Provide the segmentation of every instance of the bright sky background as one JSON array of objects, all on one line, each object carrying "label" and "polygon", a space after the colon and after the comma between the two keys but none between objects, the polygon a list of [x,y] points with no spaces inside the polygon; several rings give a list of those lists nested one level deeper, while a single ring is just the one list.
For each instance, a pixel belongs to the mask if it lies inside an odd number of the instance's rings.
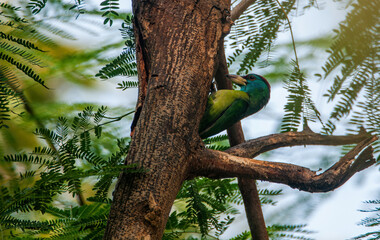
[{"label": "bright sky background", "polygon": [[[276,207],[268,206],[263,207],[265,217],[272,216],[279,208],[300,207],[300,213],[290,218],[283,218],[281,222],[275,223],[301,224],[308,223],[307,229],[318,232],[309,236],[318,240],[348,239],[371,230],[356,224],[369,215],[365,213],[361,213],[356,210],[366,208],[364,200],[378,199],[380,190],[378,185],[380,178],[377,167],[373,167],[356,175],[344,185],[331,193],[303,193],[285,186],[272,184],[271,189],[283,188],[286,195],[279,197],[280,202]],[[293,18],[292,25],[296,41],[309,40],[330,33],[344,17],[347,9],[342,8],[342,4],[331,1],[321,0],[317,2],[321,10],[315,9],[307,10],[304,15]],[[78,87],[74,89],[70,88],[62,97],[62,100],[70,102],[97,102],[104,105],[134,107],[137,94],[137,89],[131,89],[123,92],[115,89],[116,85],[114,79],[100,82],[98,90],[90,90],[87,95],[82,93],[87,90]],[[243,127],[247,139],[277,132],[278,119],[274,120],[272,116],[283,116],[283,106],[286,100],[286,92],[280,84],[273,87],[270,102],[266,108],[252,117],[243,120]],[[339,158],[339,148],[325,147],[295,147],[276,151],[269,160],[288,162],[310,167],[325,153]],[[331,107],[325,105],[325,99],[320,97],[330,82],[309,82],[314,94],[314,100],[320,108],[322,115],[328,116]],[[234,236],[244,230],[248,229],[243,207],[239,208],[242,213],[221,239],[227,239]],[[302,212],[306,211],[302,204],[302,199],[310,199],[316,209],[307,217]],[[327,54],[318,52],[316,58],[320,63],[314,64],[315,72],[321,72],[320,67]],[[290,33],[286,32],[279,35],[279,43],[288,43],[290,39]],[[97,39],[104,39],[103,37],[121,36],[118,31],[104,32],[105,36],[98,36]],[[131,9],[131,0],[120,0],[122,9]],[[343,127],[338,128],[338,133],[344,134]],[[294,52],[289,52],[289,58],[293,58]],[[108,89],[108,94],[104,94],[104,89]]]}]

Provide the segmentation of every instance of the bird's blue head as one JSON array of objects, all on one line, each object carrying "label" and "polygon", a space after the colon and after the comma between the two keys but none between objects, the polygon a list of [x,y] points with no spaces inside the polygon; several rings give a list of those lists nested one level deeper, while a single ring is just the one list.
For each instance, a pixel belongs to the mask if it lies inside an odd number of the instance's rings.
[{"label": "bird's blue head", "polygon": [[227,78],[231,80],[233,82],[240,86],[242,91],[249,91],[254,88],[265,88],[270,92],[271,87],[270,86],[269,82],[263,77],[259,75],[255,74],[249,74],[245,76],[233,75],[227,75]]}]

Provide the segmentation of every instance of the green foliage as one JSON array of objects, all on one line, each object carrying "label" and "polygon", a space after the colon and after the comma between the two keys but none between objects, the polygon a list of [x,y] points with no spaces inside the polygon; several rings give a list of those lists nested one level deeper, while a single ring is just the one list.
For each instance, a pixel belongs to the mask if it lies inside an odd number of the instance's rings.
[{"label": "green foliage", "polygon": [[277,190],[261,189],[259,191],[260,201],[262,205],[267,204],[271,205],[275,205],[277,202],[272,199],[272,197],[278,196],[282,194],[282,190],[281,189]]},{"label": "green foliage", "polygon": [[14,37],[11,35],[7,34],[3,32],[0,32],[0,38],[2,38],[8,40],[8,41],[16,43],[25,47],[25,48],[32,49],[43,52],[44,51],[40,49],[32,43],[26,40]]},{"label": "green foliage", "polygon": [[[5,186],[1,188],[1,199],[0,217],[2,231],[12,230],[14,236],[20,239],[34,238],[83,239],[102,239],[111,202],[109,195],[112,183],[122,170],[137,174],[143,171],[132,166],[124,166],[123,162],[130,146],[124,138],[117,141],[118,150],[106,157],[98,154],[94,151],[93,144],[94,125],[100,127],[107,122],[102,122],[103,119],[111,119],[105,115],[106,107],[101,107],[94,111],[93,107],[87,107],[71,120],[61,117],[57,121],[55,130],[43,129],[37,129],[36,133],[48,142],[49,146],[37,147],[30,153],[14,154],[5,156],[5,161],[17,163],[28,163],[35,167],[20,174],[19,178],[12,180],[17,182],[29,179],[37,179],[34,183],[25,188],[13,189]],[[178,195],[166,228],[164,239],[176,239],[184,234],[191,234],[191,236],[220,236],[235,219],[231,216],[238,213],[232,204],[238,204],[242,202],[236,181],[232,179],[212,180],[205,178],[193,179],[195,180],[186,181]],[[88,204],[74,207],[67,206],[63,209],[53,204],[66,192],[80,197],[83,180],[97,177],[92,186],[94,194],[87,198]],[[50,220],[33,220],[20,218],[17,213],[21,212],[30,214],[37,211],[41,213]],[[274,203],[267,197],[279,195],[282,191],[272,191],[264,189],[260,191],[264,203]],[[223,137],[218,137],[223,141]]]},{"label": "green foliage", "polygon": [[114,10],[118,10],[119,8],[119,0],[105,0],[100,3],[101,8],[100,11],[104,11],[102,17],[106,17],[103,24],[106,25],[108,22],[110,26],[112,26],[113,22],[113,21],[112,17],[119,16],[119,14]]},{"label": "green foliage", "polygon": [[17,11],[20,10],[20,7],[17,7],[4,2],[1,2],[0,4],[0,8],[6,9],[4,8],[7,8],[8,9]]},{"label": "green foliage", "polygon": [[355,237],[352,239],[365,239],[372,240],[379,239],[380,237],[380,228],[379,230],[380,222],[380,200],[372,200],[368,201],[365,201],[366,204],[377,206],[375,208],[368,210],[361,210],[359,211],[364,212],[375,213],[375,215],[371,217],[367,217],[362,220],[360,224],[366,226],[366,227],[377,228],[377,230],[368,232]]},{"label": "green foliage", "polygon": [[[237,181],[233,179],[229,179],[213,180],[205,178],[197,178],[197,179],[186,181],[178,194],[168,221],[163,239],[176,239],[188,236],[194,237],[213,238],[218,238],[231,224],[235,220],[232,216],[239,213],[234,206],[244,203],[238,187]],[[271,198],[281,194],[282,190],[275,190],[261,189],[259,192],[261,203],[274,205],[276,203]],[[235,239],[246,239],[248,233],[244,233]]]},{"label": "green foliage", "polygon": [[[212,180],[204,178],[201,178],[197,180],[186,181],[178,195],[176,201],[182,201],[186,202],[186,211],[180,212],[178,216],[188,223],[191,224],[198,224],[201,235],[206,235],[211,230],[216,230],[216,237],[223,233],[234,219],[230,215],[235,215],[238,211],[228,204],[232,199],[238,190],[237,184],[232,184],[232,179],[216,180]],[[222,214],[228,214],[223,220],[220,220]],[[175,211],[174,214],[178,214]]]},{"label": "green foliage", "polygon": [[[120,32],[122,36],[125,41],[125,46],[123,52],[100,70],[95,76],[105,79],[111,78],[117,76],[137,76],[137,68],[135,52],[135,42],[132,24],[133,15],[129,14],[124,21],[121,26]],[[138,86],[138,83],[134,81],[123,81],[118,84],[118,89],[126,90],[127,88],[136,87]]]},{"label": "green foliage", "polygon": [[287,15],[293,8],[296,2],[293,0],[284,1],[281,3],[282,7],[275,1],[269,0],[264,1],[257,1],[249,7],[239,19],[235,21],[235,26],[231,29],[231,33],[228,37],[230,41],[227,42],[229,47],[235,51],[227,58],[228,64],[230,67],[234,62],[239,61],[240,65],[237,71],[238,74],[248,73],[252,70],[260,56],[263,52],[270,49],[280,29],[280,27],[284,25]]},{"label": "green foliage", "polygon": [[47,0],[30,0],[28,4],[27,8],[30,8],[33,14],[37,14],[38,13],[45,7]]},{"label": "green foliage", "polygon": [[304,119],[306,125],[308,121],[314,121],[317,119],[321,122],[320,114],[315,105],[311,99],[311,91],[307,84],[306,80],[303,74],[296,63],[293,63],[293,70],[288,79],[285,83],[285,88],[288,90],[287,103],[284,108],[285,110],[285,114],[283,118],[281,129],[282,132],[293,131],[297,131],[302,119]]},{"label": "green foliage", "polygon": [[0,38],[3,39],[0,45],[0,61],[2,66],[0,74],[1,76],[2,86],[5,91],[16,91],[15,86],[19,85],[16,76],[11,72],[15,71],[15,68],[21,71],[36,82],[45,87],[46,87],[45,83],[32,67],[33,66],[41,67],[41,60],[36,56],[39,56],[39,52],[44,52],[36,44],[32,42],[30,38],[25,38],[23,34],[26,32],[31,33],[35,31],[34,35],[36,36],[38,32],[31,26],[32,20],[27,20],[21,13],[20,8],[9,4],[5,4],[1,3],[0,8],[4,14],[0,15],[0,20],[4,21],[2,31],[0,31]]},{"label": "green foliage", "polygon": [[[350,117],[348,131],[350,133],[357,133],[362,125],[369,132],[378,136],[380,135],[380,96],[378,36],[380,21],[378,17],[380,6],[379,1],[359,0],[352,3],[352,9],[347,15],[345,20],[339,25],[339,29],[335,30],[335,40],[328,51],[329,56],[323,68],[326,77],[333,76],[333,83],[325,95],[329,101],[336,101],[335,106],[323,130],[326,133],[330,134],[334,132],[336,128],[336,123],[348,117]],[[374,147],[377,154],[380,150],[380,142],[376,140]]]},{"label": "green foliage", "polygon": [[[15,233],[12,235],[14,239],[31,239],[32,235],[36,238],[63,239],[101,239],[104,234],[104,231],[106,224],[109,211],[109,205],[98,203],[93,203],[95,204],[74,207],[64,210],[54,207],[48,207],[46,210],[46,214],[52,216],[52,220],[39,221],[31,220],[22,220],[9,216],[1,220],[5,229],[20,228],[24,229],[22,233]],[[47,236],[49,237],[37,237],[40,236]]]},{"label": "green foliage", "polygon": [[[305,230],[306,225],[273,225],[267,227],[268,234],[270,239],[274,240],[279,239],[294,239],[309,240],[313,239],[305,236],[314,233],[311,231]],[[252,240],[250,232],[246,231],[234,237],[229,239],[230,240]]]},{"label": "green foliage", "polygon": [[0,60],[3,60],[13,65],[20,70],[26,75],[28,76],[38,83],[47,88],[47,87],[44,82],[40,77],[39,75],[34,72],[31,68],[17,61],[13,58],[8,55],[7,55],[2,52],[0,52]]},{"label": "green foliage", "polygon": [[267,228],[269,237],[274,240],[277,239],[297,239],[306,240],[310,240],[312,239],[304,236],[313,233],[312,231],[306,230],[305,229],[306,225],[273,225],[268,227]]},{"label": "green foliage", "polygon": [[219,135],[207,138],[202,141],[206,144],[218,143],[223,141],[228,140],[228,135],[224,134],[225,135]]},{"label": "green foliage", "polygon": [[251,237],[251,233],[248,231],[244,231],[244,232],[234,237],[229,239],[230,240],[248,240],[252,239]]},{"label": "green foliage", "polygon": [[[212,180],[204,178],[200,178],[194,180],[186,181],[178,195],[174,207],[175,210],[171,213],[165,229],[164,239],[171,239],[174,237],[179,237],[186,233],[187,234],[191,233],[194,236],[209,236],[211,230],[214,230],[216,236],[221,235],[228,227],[234,219],[229,216],[238,213],[229,203],[234,195],[238,192],[237,184],[228,179],[220,180]],[[221,219],[223,214],[227,214],[227,216]],[[180,207],[184,205],[186,207]]]},{"label": "green foliage", "polygon": [[[73,39],[72,35],[61,29],[48,23],[37,20],[26,8],[31,8],[33,13],[39,12],[44,8],[46,1],[41,1],[33,0],[26,6],[24,1],[19,3],[22,7],[15,6],[7,3],[0,3],[0,12],[1,10],[0,21],[1,26],[0,37],[1,40],[0,45],[0,102],[0,127],[7,127],[7,121],[11,120],[13,115],[19,115],[20,110],[15,108],[21,105],[27,105],[27,101],[23,90],[31,85],[27,80],[32,79],[34,83],[37,83],[47,89],[48,87],[40,73],[42,68],[46,67],[44,63],[52,60],[49,52],[51,47],[55,47],[58,45],[50,37],[54,35],[69,39]],[[27,111],[31,109],[25,106]]]},{"label": "green foliage", "polygon": [[138,86],[138,82],[132,81],[123,81],[120,83],[118,83],[118,85],[117,89],[120,89],[124,91],[125,90],[129,88],[137,88]]},{"label": "green foliage", "polygon": [[[0,217],[1,231],[10,230],[14,231],[12,235],[23,239],[33,236],[41,238],[41,234],[46,234],[51,238],[65,239],[70,238],[78,239],[91,238],[99,239],[103,234],[111,202],[109,196],[111,185],[122,171],[137,174],[143,171],[132,165],[127,166],[123,164],[129,149],[129,142],[125,139],[117,139],[117,148],[110,154],[99,154],[93,146],[93,133],[104,125],[121,119],[121,117],[114,118],[110,121],[104,123],[104,119],[111,119],[106,115],[107,107],[101,107],[94,111],[93,107],[87,107],[71,120],[61,116],[57,121],[55,130],[45,129],[37,129],[36,134],[47,141],[48,146],[37,147],[30,153],[18,153],[4,156],[4,161],[15,163],[16,165],[22,163],[31,165],[31,170],[25,170],[20,176],[1,188],[0,205]],[[62,210],[54,206],[54,202],[61,198],[63,193],[69,193],[79,199],[79,206]],[[82,183],[84,179],[97,179],[92,187],[94,194],[86,199],[93,204],[85,204],[82,191]],[[52,220],[30,220],[20,218],[17,213],[21,212],[30,214],[37,211],[47,216]],[[27,184],[27,187],[12,188],[12,182],[28,181],[32,179],[32,184]],[[99,133],[96,138],[103,137]]]},{"label": "green foliage", "polygon": [[228,139],[228,135],[217,135],[219,136],[210,137],[202,141],[205,143],[206,148],[215,150],[224,151],[231,147],[230,146]]},{"label": "green foliage", "polygon": [[[328,51],[330,54],[323,68],[326,77],[334,74],[334,81],[326,95],[330,102],[339,96],[340,98],[330,116],[329,124],[324,131],[330,133],[334,131],[335,127],[334,121],[338,121],[352,112],[353,107],[357,102],[359,108],[367,113],[363,119],[369,119],[375,116],[369,112],[377,111],[380,103],[376,100],[372,105],[367,102],[358,101],[361,93],[364,88],[367,92],[364,97],[367,101],[372,94],[375,98],[379,95],[378,66],[379,57],[377,53],[379,24],[378,11],[380,5],[378,1],[360,0],[352,5],[353,9],[347,15],[345,20],[339,25],[339,29],[335,30],[336,34],[334,42]],[[358,117],[353,117],[354,122]],[[374,126],[372,122],[370,126]]]},{"label": "green foliage", "polygon": [[74,10],[73,9],[77,10],[78,13],[77,18],[80,14],[84,14],[85,13],[84,8],[84,0],[75,0],[75,4],[71,7],[70,6],[70,10]]},{"label": "green foliage", "polygon": [[0,128],[8,126],[4,123],[9,120],[10,120],[10,113],[11,109],[18,105],[18,100],[20,97],[20,95],[18,91],[17,80],[14,76],[10,71],[10,69],[3,67],[5,66],[0,66]]},{"label": "green foliage", "polygon": [[[231,42],[229,46],[234,50],[233,55],[228,57],[228,64],[230,65],[237,60],[242,61],[238,70],[238,74],[245,73],[249,73],[255,65],[264,51],[270,50],[276,38],[281,26],[288,22],[288,15],[295,5],[295,1],[284,1],[280,3],[276,1],[257,1],[247,9],[245,13],[236,21],[236,27],[233,27],[229,37]],[[285,87],[289,92],[287,104],[285,106],[285,115],[282,122],[281,132],[292,131],[296,131],[304,118],[305,122],[318,120],[322,123],[319,112],[311,99],[311,92],[308,86],[305,78],[299,67],[298,62],[292,62],[293,67],[289,79],[285,81]],[[308,6],[313,4],[311,1]]]},{"label": "green foliage", "polygon": [[[96,76],[101,77],[99,78],[105,79],[117,76],[133,76],[137,75],[137,69],[135,57],[135,52],[130,50],[124,50],[120,55],[111,62],[102,68]],[[123,83],[122,86],[128,85],[130,83]]]}]

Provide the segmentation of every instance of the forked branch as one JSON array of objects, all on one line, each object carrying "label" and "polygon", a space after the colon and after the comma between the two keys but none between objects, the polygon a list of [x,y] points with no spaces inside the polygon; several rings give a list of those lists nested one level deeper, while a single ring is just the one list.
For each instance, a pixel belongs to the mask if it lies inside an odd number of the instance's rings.
[{"label": "forked branch", "polygon": [[373,157],[373,148],[369,145],[378,138],[374,136],[362,141],[348,153],[344,156],[336,163],[326,171],[320,174],[307,168],[291,164],[256,160],[248,158],[239,157],[223,152],[206,149],[194,163],[194,171],[199,176],[205,176],[211,178],[246,177],[278,183],[282,183],[297,189],[310,192],[325,192],[333,190],[340,186],[356,173],[374,164],[375,160]]}]

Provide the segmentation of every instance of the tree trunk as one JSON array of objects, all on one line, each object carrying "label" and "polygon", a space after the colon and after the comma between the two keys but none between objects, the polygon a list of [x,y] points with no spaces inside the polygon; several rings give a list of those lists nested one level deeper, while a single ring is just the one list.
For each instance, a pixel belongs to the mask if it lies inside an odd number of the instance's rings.
[{"label": "tree trunk", "polygon": [[[161,239],[172,205],[179,190],[188,173],[192,157],[200,153],[203,147],[198,134],[199,121],[203,114],[208,90],[212,79],[217,52],[218,44],[223,32],[225,19],[229,9],[230,4],[228,0],[200,0],[196,1],[186,0],[177,1],[171,0],[158,0],[154,1],[133,1],[133,7],[137,45],[137,60],[139,67],[139,80],[147,82],[146,94],[131,144],[131,148],[125,164],[136,164],[147,172],[134,174],[122,173],[119,179],[114,193],[112,206],[104,239]],[[143,75],[147,79],[140,79]]]}]

